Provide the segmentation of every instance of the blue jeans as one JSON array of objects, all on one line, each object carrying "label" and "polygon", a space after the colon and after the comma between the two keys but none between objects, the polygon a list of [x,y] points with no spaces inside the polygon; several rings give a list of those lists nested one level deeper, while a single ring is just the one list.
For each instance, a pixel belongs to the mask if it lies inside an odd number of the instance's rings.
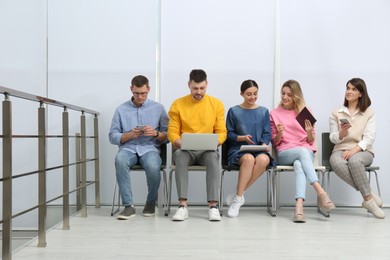
[{"label": "blue jeans", "polygon": [[306,177],[309,181],[311,185],[312,184],[319,181],[316,173],[314,167],[314,155],[313,151],[303,147],[295,147],[282,151],[278,153],[278,160],[279,164],[284,165],[293,165],[295,174],[296,184],[296,192],[295,199],[301,198],[305,200],[306,188]]},{"label": "blue jeans", "polygon": [[122,200],[124,206],[128,206],[133,204],[133,199],[131,185],[130,168],[135,165],[139,164],[143,167],[145,171],[148,189],[148,194],[146,202],[151,203],[155,203],[157,200],[161,177],[160,170],[161,165],[162,161],[160,156],[158,152],[152,151],[140,156],[127,150],[121,149],[117,154],[115,160],[116,176]]}]

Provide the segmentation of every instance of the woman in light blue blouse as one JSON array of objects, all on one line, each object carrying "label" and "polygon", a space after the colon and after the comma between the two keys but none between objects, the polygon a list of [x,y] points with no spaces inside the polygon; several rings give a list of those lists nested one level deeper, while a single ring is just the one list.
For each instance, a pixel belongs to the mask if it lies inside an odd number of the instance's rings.
[{"label": "woman in light blue blouse", "polygon": [[228,112],[226,121],[228,133],[227,143],[229,147],[228,151],[229,165],[240,165],[237,188],[236,193],[232,194],[227,197],[227,204],[229,204],[228,217],[237,217],[241,206],[245,204],[244,193],[264,172],[269,164],[273,164],[273,160],[269,153],[269,148],[265,151],[240,151],[241,145],[269,145],[271,138],[270,118],[268,109],[257,104],[256,103],[258,96],[258,86],[256,82],[252,80],[246,80],[241,84],[240,94],[244,100],[242,104],[230,108]]}]

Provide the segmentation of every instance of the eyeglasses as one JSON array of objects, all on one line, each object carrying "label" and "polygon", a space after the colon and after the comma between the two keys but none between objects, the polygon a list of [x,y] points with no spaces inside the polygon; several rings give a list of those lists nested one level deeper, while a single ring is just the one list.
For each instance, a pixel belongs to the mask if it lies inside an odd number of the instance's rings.
[{"label": "eyeglasses", "polygon": [[132,92],[134,96],[141,96],[143,97],[147,96],[148,92],[140,92],[142,93],[136,92]]}]

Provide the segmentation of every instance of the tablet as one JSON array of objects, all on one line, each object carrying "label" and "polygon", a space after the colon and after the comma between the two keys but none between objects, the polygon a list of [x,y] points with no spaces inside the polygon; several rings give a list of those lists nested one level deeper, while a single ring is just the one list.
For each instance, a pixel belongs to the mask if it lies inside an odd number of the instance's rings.
[{"label": "tablet", "polygon": [[268,151],[266,150],[270,147],[266,145],[241,145],[240,150],[241,151]]}]

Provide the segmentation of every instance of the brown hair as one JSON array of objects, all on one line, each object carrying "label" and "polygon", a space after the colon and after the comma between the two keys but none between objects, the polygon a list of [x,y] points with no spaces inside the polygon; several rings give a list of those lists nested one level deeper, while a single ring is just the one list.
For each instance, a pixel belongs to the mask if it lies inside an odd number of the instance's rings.
[{"label": "brown hair", "polygon": [[146,77],[142,75],[138,75],[133,78],[131,82],[131,86],[134,86],[139,88],[145,85],[148,87],[149,87],[149,81]]},{"label": "brown hair", "polygon": [[[349,83],[350,84],[352,85],[360,92],[361,96],[358,101],[357,107],[361,112],[365,112],[367,108],[371,105],[371,100],[368,94],[366,85],[364,81],[365,80],[363,80],[359,78],[351,78],[346,84],[347,87]],[[348,102],[345,98],[344,101],[344,106],[348,107]]]}]

